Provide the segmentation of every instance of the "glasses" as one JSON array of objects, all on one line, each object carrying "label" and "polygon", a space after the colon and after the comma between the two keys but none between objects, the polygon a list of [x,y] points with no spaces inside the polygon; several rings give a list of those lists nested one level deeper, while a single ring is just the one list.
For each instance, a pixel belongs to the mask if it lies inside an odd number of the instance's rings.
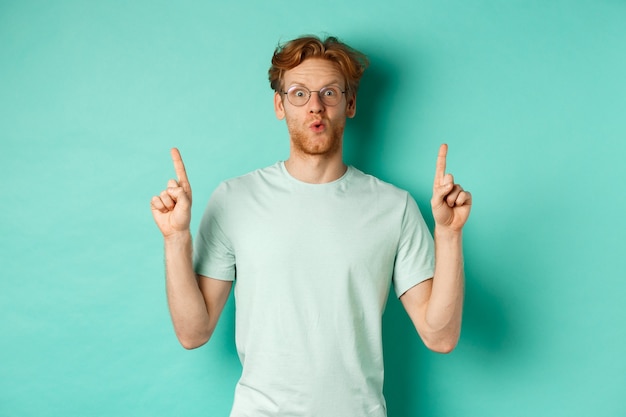
[{"label": "glasses", "polygon": [[289,102],[293,105],[298,107],[303,106],[309,102],[312,93],[317,93],[322,103],[328,106],[335,106],[340,102],[345,91],[340,90],[338,87],[330,86],[324,87],[317,91],[311,91],[305,87],[301,86],[292,86],[286,91],[281,92],[286,95]]}]

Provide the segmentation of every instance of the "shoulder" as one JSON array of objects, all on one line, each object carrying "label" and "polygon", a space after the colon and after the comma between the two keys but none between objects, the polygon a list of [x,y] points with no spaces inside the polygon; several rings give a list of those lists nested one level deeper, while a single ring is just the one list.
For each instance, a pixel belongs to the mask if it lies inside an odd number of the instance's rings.
[{"label": "shoulder", "polygon": [[396,186],[395,185],[380,179],[372,175],[367,174],[356,168],[351,166],[352,174],[352,183],[355,188],[358,188],[365,192],[372,193],[382,197],[394,199],[405,200],[410,196],[407,191]]},{"label": "shoulder", "polygon": [[215,188],[211,194],[206,207],[206,212],[223,214],[237,212],[251,206],[258,199],[260,195],[269,194],[268,191],[276,181],[277,173],[280,169],[278,163],[270,166],[252,171],[243,175],[224,180]]},{"label": "shoulder", "polygon": [[275,164],[249,172],[245,174],[222,181],[216,189],[214,193],[221,194],[226,194],[250,191],[251,190],[257,190],[265,184],[266,185],[275,182],[280,175],[280,162],[275,163]]}]

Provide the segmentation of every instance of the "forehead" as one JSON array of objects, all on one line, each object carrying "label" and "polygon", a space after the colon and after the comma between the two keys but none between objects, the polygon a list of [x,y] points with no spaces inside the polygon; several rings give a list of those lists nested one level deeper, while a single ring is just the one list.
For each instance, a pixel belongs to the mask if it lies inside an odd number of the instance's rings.
[{"label": "forehead", "polygon": [[309,58],[297,66],[284,72],[284,85],[287,86],[294,84],[301,84],[313,88],[321,87],[332,83],[342,84],[344,78],[337,64],[325,59],[315,58]]}]

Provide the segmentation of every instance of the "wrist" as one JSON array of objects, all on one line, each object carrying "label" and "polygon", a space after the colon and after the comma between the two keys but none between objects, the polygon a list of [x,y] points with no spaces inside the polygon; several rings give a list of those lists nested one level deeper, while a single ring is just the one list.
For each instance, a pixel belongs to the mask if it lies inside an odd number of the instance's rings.
[{"label": "wrist", "polygon": [[434,236],[435,240],[462,241],[462,229],[456,230],[445,226],[435,225]]},{"label": "wrist", "polygon": [[189,229],[184,229],[186,230],[177,231],[164,235],[164,240],[165,244],[169,246],[173,245],[186,244],[191,241],[191,234]]}]

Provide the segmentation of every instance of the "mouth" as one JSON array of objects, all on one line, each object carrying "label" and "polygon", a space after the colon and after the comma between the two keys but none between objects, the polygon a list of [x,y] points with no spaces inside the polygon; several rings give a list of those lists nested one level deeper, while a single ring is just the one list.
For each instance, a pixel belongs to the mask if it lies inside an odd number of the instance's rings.
[{"label": "mouth", "polygon": [[324,131],[326,126],[325,125],[321,120],[316,120],[309,125],[309,129],[310,129],[314,132],[318,133]]}]

